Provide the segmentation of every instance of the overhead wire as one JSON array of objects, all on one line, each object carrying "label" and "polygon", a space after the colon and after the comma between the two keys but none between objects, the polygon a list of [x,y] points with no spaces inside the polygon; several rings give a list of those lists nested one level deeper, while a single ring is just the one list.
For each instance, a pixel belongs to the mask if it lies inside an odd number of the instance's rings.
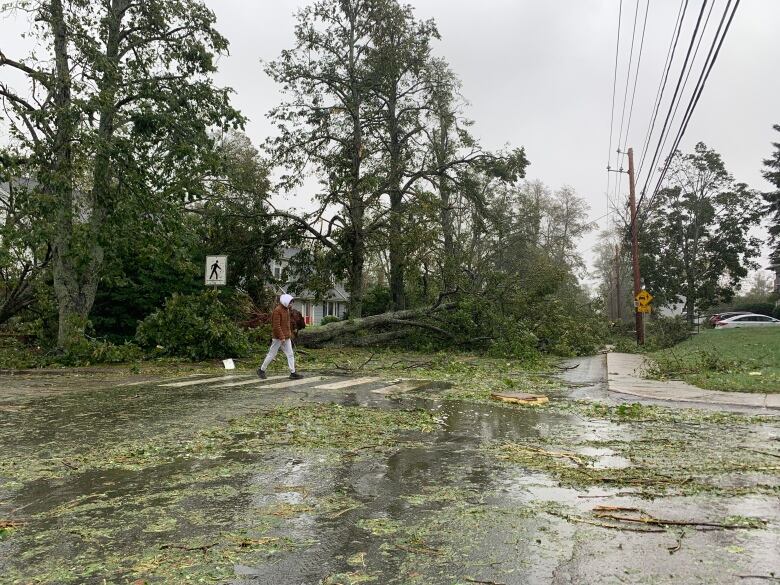
[{"label": "overhead wire", "polygon": [[677,150],[700,98],[707,80],[713,68],[741,0],[736,0],[734,7],[729,16],[722,34],[720,32],[730,7],[732,0],[728,0],[720,23],[714,37],[706,60],[698,81],[685,112],[682,123],[673,143],[668,157],[659,177],[647,207],[649,208],[663,181],[669,168],[673,154]]},{"label": "overhead wire", "polygon": [[617,34],[615,54],[613,82],[611,115],[610,120],[610,126],[609,141],[607,163],[607,185],[606,189],[607,203],[607,208],[609,211],[611,202],[609,197],[611,176],[610,175],[610,164],[612,153],[612,143],[614,128],[614,113],[618,71],[618,62],[620,50],[620,37],[622,22],[622,12],[623,0],[620,0],[618,18]]},{"label": "overhead wire", "polygon": [[[685,76],[680,94],[680,98],[676,103],[671,117],[672,125],[677,115],[677,112],[682,101],[682,97],[685,92],[689,79],[694,67],[702,42],[704,38],[709,21],[716,1],[713,1],[710,5],[710,9],[705,20],[702,30],[696,45],[690,66]],[[668,132],[663,139],[663,143],[661,147],[661,151],[665,149],[666,142],[670,135]],[[704,68],[706,68],[706,59],[705,61]]]},{"label": "overhead wire", "polygon": [[623,132],[628,94],[630,83],[632,69],[634,49],[639,10],[639,6],[640,0],[636,0],[635,11],[632,30],[628,64],[626,72],[626,79],[622,110],[621,118],[618,135],[618,149],[620,149]]},{"label": "overhead wire", "polygon": [[678,12],[677,18],[670,42],[668,51],[656,96],[650,122],[645,140],[643,141],[642,154],[636,176],[637,183],[639,182],[655,125],[662,101],[674,56],[688,5],[688,0],[681,0],[680,8]]},{"label": "overhead wire", "polygon": [[625,136],[623,143],[625,149],[628,142],[629,130],[630,130],[638,80],[642,56],[647,23],[650,3],[650,0],[646,0],[646,6],[643,20],[643,24],[636,70],[634,78],[634,82],[629,111],[629,116]]},{"label": "overhead wire", "polygon": [[[622,108],[621,109],[621,119],[618,133],[617,134],[617,149],[615,155],[615,168],[622,172],[622,162],[621,157],[625,156],[621,151],[621,142],[625,120],[626,109],[631,78],[637,24],[638,20],[640,0],[636,0],[632,29],[628,63],[626,69],[626,77]],[[608,209],[616,209],[621,197],[621,182],[618,178],[615,182],[614,195],[612,199],[608,199]]]},{"label": "overhead wire", "polygon": [[662,147],[663,142],[665,138],[667,128],[671,120],[672,113],[674,109],[686,71],[701,24],[704,13],[709,0],[703,0],[701,9],[698,15],[695,27],[691,37],[675,88],[675,90],[669,105],[659,137],[650,165],[637,205],[638,210],[644,197],[651,176]]}]

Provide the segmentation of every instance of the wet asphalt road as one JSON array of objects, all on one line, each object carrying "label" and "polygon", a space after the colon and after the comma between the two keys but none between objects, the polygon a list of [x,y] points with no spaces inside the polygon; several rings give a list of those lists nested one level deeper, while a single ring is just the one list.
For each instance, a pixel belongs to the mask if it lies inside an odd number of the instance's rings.
[{"label": "wet asphalt road", "polygon": [[[325,393],[309,385],[263,392],[248,386],[217,388],[213,383],[165,389],[153,381],[126,387],[107,376],[0,376],[0,449],[17,464],[42,459],[53,462],[52,472],[31,481],[16,481],[10,463],[0,470],[0,519],[20,520],[25,525],[0,539],[0,583],[98,583],[187,582],[164,571],[169,543],[217,541],[230,530],[291,544],[242,556],[232,566],[232,576],[203,582],[288,585],[374,583],[446,584],[487,583],[513,585],[532,583],[765,583],[772,574],[780,575],[780,499],[777,494],[722,497],[703,494],[642,499],[617,488],[579,489],[563,486],[547,475],[496,460],[487,447],[506,442],[543,443],[563,435],[576,442],[622,440],[636,432],[632,427],[570,413],[442,400],[435,390],[422,396],[391,398],[372,393],[383,381]],[[169,436],[180,437],[280,404],[334,403],[349,406],[395,409],[421,408],[434,413],[438,428],[393,451],[334,457],[282,446],[254,457],[233,455],[230,461],[191,456],[137,469],[82,471],[73,462],[82,446],[109,445],[130,438],[143,438],[150,445]],[[658,517],[723,518],[739,515],[763,517],[769,523],[761,530],[667,530],[649,533],[615,530],[568,520],[558,512],[564,506],[569,517],[588,513],[596,503],[639,508]],[[606,391],[603,355],[569,361],[560,377],[567,387],[552,398],[619,402]],[[350,502],[334,513],[317,514],[318,504],[336,496]],[[602,449],[597,465],[628,465],[628,461]],[[202,563],[212,551],[193,551],[193,562]],[[270,516],[268,510],[295,510]],[[766,431],[776,440],[776,428]]]}]

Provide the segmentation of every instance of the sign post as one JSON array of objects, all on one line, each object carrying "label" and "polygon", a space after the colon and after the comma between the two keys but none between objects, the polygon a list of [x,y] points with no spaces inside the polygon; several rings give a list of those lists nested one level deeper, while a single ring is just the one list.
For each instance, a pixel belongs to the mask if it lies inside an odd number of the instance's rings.
[{"label": "sign post", "polygon": [[218,256],[206,256],[205,273],[205,286],[225,286],[227,281],[227,255],[222,255]]}]

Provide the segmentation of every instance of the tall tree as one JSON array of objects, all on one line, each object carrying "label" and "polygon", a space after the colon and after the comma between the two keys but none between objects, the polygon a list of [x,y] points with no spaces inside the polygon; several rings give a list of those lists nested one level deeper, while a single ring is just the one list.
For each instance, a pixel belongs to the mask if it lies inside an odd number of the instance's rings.
[{"label": "tall tree", "polygon": [[460,81],[444,60],[434,59],[429,64],[428,74],[433,81],[429,107],[427,111],[426,142],[434,166],[427,177],[438,197],[438,220],[441,231],[441,287],[444,292],[456,289],[461,269],[468,263],[469,249],[472,257],[485,225],[488,198],[494,189],[511,184],[524,177],[528,162],[523,147],[496,154],[483,151],[469,131],[472,122],[464,117],[462,110],[463,103],[459,92]]},{"label": "tall tree", "polygon": [[371,95],[376,104],[379,123],[370,129],[378,149],[381,182],[380,189],[389,197],[388,248],[390,271],[389,279],[393,309],[406,309],[405,292],[405,280],[407,248],[404,236],[404,201],[415,194],[419,180],[432,171],[433,163],[424,146],[424,111],[429,108],[433,82],[429,75],[431,40],[439,36],[433,21],[416,22],[410,6],[402,6],[391,0],[380,4],[373,16],[375,23],[372,42],[368,55]]},{"label": "tall tree", "polygon": [[[370,71],[367,62],[375,21],[371,15],[380,8],[381,0],[318,0],[298,12],[295,30],[296,45],[265,67],[268,75],[281,85],[288,99],[268,114],[279,130],[279,135],[269,143],[276,162],[288,170],[281,180],[282,186],[289,188],[300,185],[306,175],[315,174],[323,187],[318,196],[322,208],[311,217],[300,219],[304,228],[325,246],[335,252],[343,251],[350,296],[349,315],[361,317],[367,240],[380,225],[370,212],[377,208],[380,199],[369,163],[375,149],[370,140],[369,127],[376,123],[376,112],[371,108]],[[315,226],[325,212],[335,207],[339,213],[330,220],[327,234],[321,234]],[[338,233],[331,237],[334,226]]]},{"label": "tall tree", "polygon": [[625,244],[624,232],[615,226],[600,233],[598,242],[593,250],[595,273],[599,281],[598,288],[598,294],[604,301],[605,309],[610,320],[619,321],[630,318],[634,315],[632,286],[631,263],[629,249]]},{"label": "tall tree", "polygon": [[[780,142],[774,142],[773,146],[775,150],[769,159],[764,160],[765,169],[762,173],[765,179],[775,187],[774,191],[767,192],[763,194],[766,204],[765,210],[768,217],[771,249],[770,256],[771,261],[775,264],[780,265]],[[773,128],[780,133],[780,125],[774,125]]]},{"label": "tall tree", "polygon": [[43,0],[26,4],[38,38],[38,51],[47,55],[41,59],[15,60],[0,54],[0,66],[22,71],[30,82],[26,94],[0,84],[0,94],[9,106],[16,137],[29,151],[38,165],[41,194],[49,204],[45,219],[53,246],[54,285],[59,307],[58,345],[66,349],[82,336],[96,293],[106,255],[111,251],[113,226],[144,214],[155,213],[160,202],[186,198],[200,187],[192,181],[193,169],[207,162],[212,150],[208,132],[212,126],[224,127],[242,122],[239,114],[228,104],[229,91],[213,85],[214,55],[227,52],[227,41],[214,28],[215,16],[200,0],[108,0],[104,2]]},{"label": "tall tree", "polygon": [[732,298],[740,282],[756,264],[754,260],[759,254],[759,242],[748,234],[760,219],[760,196],[742,183],[737,183],[727,171],[719,154],[699,142],[691,154],[675,153],[670,168],[670,176],[655,198],[641,229],[640,242],[642,273],[647,286],[662,304],[683,302],[688,320],[693,323],[696,312]]}]

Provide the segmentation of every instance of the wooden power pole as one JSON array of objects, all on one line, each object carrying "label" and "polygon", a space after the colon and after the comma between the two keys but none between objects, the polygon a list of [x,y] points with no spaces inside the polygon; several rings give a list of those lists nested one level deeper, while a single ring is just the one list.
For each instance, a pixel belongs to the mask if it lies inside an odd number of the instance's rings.
[{"label": "wooden power pole", "polygon": [[632,256],[635,312],[635,323],[637,344],[644,345],[644,338],[643,315],[636,304],[636,297],[639,293],[641,289],[641,279],[639,263],[638,238],[638,228],[637,213],[634,170],[633,149],[629,148],[627,154],[628,156],[629,196],[631,215],[631,222]]}]

